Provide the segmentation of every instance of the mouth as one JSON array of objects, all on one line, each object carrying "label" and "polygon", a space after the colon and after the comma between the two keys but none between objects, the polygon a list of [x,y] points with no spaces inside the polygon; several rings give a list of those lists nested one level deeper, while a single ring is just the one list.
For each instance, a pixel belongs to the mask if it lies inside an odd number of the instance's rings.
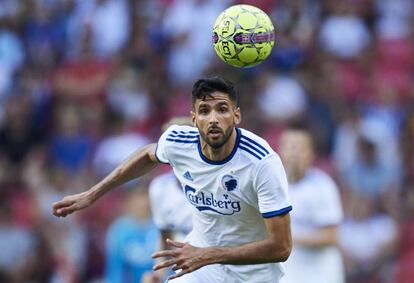
[{"label": "mouth", "polygon": [[208,130],[208,134],[211,138],[215,139],[220,137],[222,135],[222,131],[218,128],[213,128]]}]

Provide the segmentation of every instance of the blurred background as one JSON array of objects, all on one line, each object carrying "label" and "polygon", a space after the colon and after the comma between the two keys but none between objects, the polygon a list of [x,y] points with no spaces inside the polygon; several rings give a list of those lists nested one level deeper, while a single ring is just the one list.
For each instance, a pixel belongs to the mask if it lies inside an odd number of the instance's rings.
[{"label": "blurred background", "polygon": [[[410,0],[273,0],[251,1],[210,0],[0,0],[0,282],[103,282],[109,275],[108,261],[113,235],[120,226],[118,219],[127,212],[149,220],[147,193],[145,189],[152,177],[169,169],[164,166],[138,183],[134,198],[129,187],[111,193],[87,210],[64,219],[53,218],[50,205],[65,195],[84,191],[100,179],[132,152],[149,142],[156,142],[163,126],[171,117],[188,115],[191,108],[190,92],[193,82],[202,76],[219,74],[235,82],[239,91],[243,119],[242,126],[262,136],[277,150],[279,134],[289,122],[302,119],[308,121],[315,136],[318,154],[317,165],[332,175],[340,186],[345,216],[339,235],[347,272],[347,283],[414,282],[414,2]],[[270,14],[276,29],[276,43],[270,58],[253,69],[236,69],[221,62],[215,54],[211,42],[212,26],[217,15],[228,6],[237,3],[252,3]],[[153,252],[157,236],[148,225],[143,243],[129,248],[126,257],[138,263]]]}]

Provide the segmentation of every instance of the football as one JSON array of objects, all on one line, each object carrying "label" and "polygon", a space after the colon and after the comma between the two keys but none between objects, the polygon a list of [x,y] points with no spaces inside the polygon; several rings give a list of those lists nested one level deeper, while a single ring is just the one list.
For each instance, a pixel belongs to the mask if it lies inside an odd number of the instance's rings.
[{"label": "football", "polygon": [[214,24],[212,40],[214,48],[220,59],[230,65],[237,67],[252,67],[257,65],[268,57],[274,45],[275,39],[274,27],[268,15],[259,8],[249,5],[242,4],[232,6],[223,11],[218,17]]}]

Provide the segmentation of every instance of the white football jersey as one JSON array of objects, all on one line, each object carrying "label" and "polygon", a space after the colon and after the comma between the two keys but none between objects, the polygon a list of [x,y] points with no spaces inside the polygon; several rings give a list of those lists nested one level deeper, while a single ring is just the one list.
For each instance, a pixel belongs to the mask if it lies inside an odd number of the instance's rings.
[{"label": "white football jersey", "polygon": [[[338,189],[331,177],[319,169],[315,168],[311,168],[302,179],[295,183],[289,183],[289,194],[292,204],[296,208],[291,214],[291,227],[293,236],[304,236],[322,227],[333,225],[338,225],[342,222],[343,215],[341,203]],[[290,257],[285,264],[286,274],[282,281],[284,283],[340,283],[344,282],[344,272],[342,258],[339,249],[335,247],[310,248],[294,244]]]},{"label": "white football jersey", "polygon": [[179,182],[172,171],[168,173],[163,174],[153,179],[149,187],[149,192],[152,214],[154,222],[160,230],[168,230],[172,231],[174,240],[181,241],[192,229],[192,207],[187,201],[182,190]]},{"label": "white football jersey", "polygon": [[[267,239],[267,234],[264,219],[287,213],[292,209],[288,197],[288,185],[284,169],[279,157],[263,139],[246,130],[238,128],[235,146],[230,155],[222,161],[213,161],[204,156],[201,150],[198,128],[173,125],[160,137],[156,151],[156,156],[160,162],[169,163],[172,167],[176,176],[182,184],[185,196],[194,209],[193,230],[187,237],[186,241],[195,246],[201,247],[216,246],[239,246],[247,243]],[[278,282],[283,273],[281,263],[270,263],[266,264],[242,265],[209,265],[189,274],[187,278],[195,278],[189,282],[223,282],[230,283],[235,282],[263,283]]]}]

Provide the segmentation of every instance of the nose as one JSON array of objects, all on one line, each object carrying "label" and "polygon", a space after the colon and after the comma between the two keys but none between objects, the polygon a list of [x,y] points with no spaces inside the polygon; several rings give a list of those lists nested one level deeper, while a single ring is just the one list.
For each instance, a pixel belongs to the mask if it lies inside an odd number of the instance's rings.
[{"label": "nose", "polygon": [[214,110],[210,112],[209,123],[210,125],[217,124],[218,124],[217,114],[216,111],[214,111]]}]

